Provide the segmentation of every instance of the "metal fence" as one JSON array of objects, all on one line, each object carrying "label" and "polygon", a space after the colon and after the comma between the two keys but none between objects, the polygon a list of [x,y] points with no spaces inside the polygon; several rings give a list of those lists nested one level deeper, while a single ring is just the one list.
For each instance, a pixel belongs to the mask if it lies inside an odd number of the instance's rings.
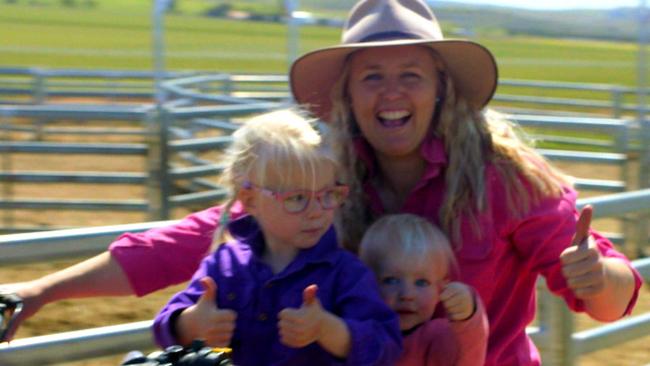
[{"label": "metal fence", "polygon": [[[71,361],[116,354],[124,354],[135,349],[147,350],[153,347],[151,339],[151,320],[132,323],[15,340],[10,344],[0,345],[0,364],[6,366],[32,364],[40,365]],[[541,351],[544,364],[551,365],[572,366],[580,356],[650,334],[650,313],[641,314],[591,329],[575,332],[573,326],[573,316],[561,300],[542,290],[539,297],[538,324],[527,330]],[[135,232],[171,224],[176,221],[165,221],[128,225],[24,234],[0,235],[0,265],[38,261],[45,253],[48,258],[58,256],[90,255],[101,252],[114,237],[125,231]],[[634,213],[648,213],[650,209],[650,189],[638,191],[611,194],[579,201],[578,206],[590,204],[594,207],[595,217],[613,217]],[[638,269],[646,281],[650,281],[650,257],[633,261],[634,267]]]}]

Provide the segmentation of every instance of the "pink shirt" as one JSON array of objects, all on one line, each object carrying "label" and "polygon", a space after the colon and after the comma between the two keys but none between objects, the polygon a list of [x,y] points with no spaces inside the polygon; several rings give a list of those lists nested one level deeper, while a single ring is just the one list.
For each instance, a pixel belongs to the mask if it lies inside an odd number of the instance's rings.
[{"label": "pink shirt", "polygon": [[[531,208],[524,217],[514,217],[508,209],[502,179],[493,166],[487,166],[485,178],[489,209],[487,213],[478,218],[482,237],[477,237],[467,223],[462,224],[463,247],[456,253],[460,268],[461,280],[476,289],[486,307],[490,328],[486,365],[540,365],[539,356],[532,342],[525,334],[525,327],[533,320],[535,313],[535,284],[539,274],[544,276],[551,291],[564,297],[570,308],[576,311],[583,311],[583,303],[575,298],[567,286],[560,269],[559,254],[570,244],[575,228],[577,213],[575,208],[576,192],[567,188],[562,198],[547,199]],[[178,224],[137,234],[123,234],[108,249],[124,270],[136,294],[143,295],[171,285],[189,280],[210,247],[213,234],[219,223],[221,207],[214,207],[188,216]],[[427,163],[427,168],[420,181],[411,193],[401,211],[420,215],[438,224],[438,212],[445,192],[444,175],[447,161],[442,140],[432,139],[422,144],[421,152]],[[611,243],[596,233],[592,233],[602,253],[609,257],[617,257],[627,261],[623,255],[615,251]],[[365,188],[371,199],[371,208],[377,216],[383,212],[379,196],[373,186],[368,183]],[[630,312],[636,301],[641,283],[641,276],[634,270],[636,289],[626,313]],[[373,161],[367,149],[360,148],[360,158],[368,162]],[[233,216],[241,215],[241,207],[234,207]]]},{"label": "pink shirt", "polygon": [[403,340],[404,351],[396,366],[474,366],[483,364],[486,353],[488,333],[488,325],[487,316],[481,301],[477,297],[477,307],[475,312],[468,320],[453,322],[445,318],[433,319],[421,325],[411,333],[405,336]]}]

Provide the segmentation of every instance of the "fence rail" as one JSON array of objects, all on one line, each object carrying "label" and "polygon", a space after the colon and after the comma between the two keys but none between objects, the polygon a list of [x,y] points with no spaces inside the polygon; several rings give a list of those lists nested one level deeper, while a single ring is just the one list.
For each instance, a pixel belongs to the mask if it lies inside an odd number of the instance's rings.
[{"label": "fence rail", "polygon": [[[41,365],[78,360],[116,354],[124,354],[134,349],[149,349],[153,347],[151,339],[151,320],[134,323],[118,325],[16,340],[9,344],[0,345],[0,364],[4,366],[35,364]],[[545,364],[572,366],[577,357],[603,348],[610,347],[641,336],[650,334],[650,313],[629,317],[614,323],[575,333],[571,326],[573,317],[562,301],[543,291],[540,296],[540,322],[538,327],[527,330],[540,349]],[[0,265],[12,263],[22,263],[55,257],[89,255],[102,252],[113,238],[123,232],[137,232],[172,224],[177,220],[126,225],[0,236]],[[594,206],[594,218],[616,217],[632,213],[648,213],[650,209],[650,189],[621,193],[580,200],[579,207],[589,204]],[[650,257],[633,261],[634,267],[638,269],[646,281],[650,281]],[[549,319],[562,319],[567,326],[558,327],[548,323]],[[556,343],[569,340],[567,344]],[[564,315],[558,318],[557,313]]]}]

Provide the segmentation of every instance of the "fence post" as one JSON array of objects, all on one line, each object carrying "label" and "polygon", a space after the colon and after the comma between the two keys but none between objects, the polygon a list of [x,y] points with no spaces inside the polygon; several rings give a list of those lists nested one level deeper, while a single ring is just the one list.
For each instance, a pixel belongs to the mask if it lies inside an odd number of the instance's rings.
[{"label": "fence post", "polygon": [[612,113],[614,118],[620,118],[621,116],[623,98],[622,100],[623,92],[620,88],[616,87],[612,89]]},{"label": "fence post", "polygon": [[[47,98],[47,86],[46,71],[38,69],[34,71],[33,89],[32,100],[32,104],[37,105],[44,104]],[[43,130],[46,123],[46,120],[43,118],[38,118],[34,120],[34,141],[42,141],[44,136]]]},{"label": "fence post", "polygon": [[539,286],[538,296],[538,304],[539,310],[537,315],[539,323],[539,327],[544,337],[544,343],[540,350],[543,365],[572,366],[575,364],[575,357],[572,339],[572,334],[574,330],[574,318],[567,306],[561,298],[550,293],[546,286]]},{"label": "fence post", "polygon": [[158,105],[147,117],[147,137],[148,153],[147,162],[148,176],[147,189],[149,208],[149,220],[165,220],[169,218],[169,199],[170,195],[168,142],[169,138],[169,113],[164,106]]},{"label": "fence post", "polygon": [[[4,230],[0,230],[0,232],[5,231],[10,232],[14,227],[14,210],[6,209],[3,212]],[[13,191],[14,183],[9,178],[2,183],[2,195],[0,195],[4,200],[9,201],[12,199],[14,190]],[[11,151],[8,150],[1,155],[1,172],[11,173],[12,167]],[[4,141],[11,142],[11,132],[9,129],[0,134],[0,141]],[[5,115],[0,113],[0,121],[4,124]],[[5,124],[9,125],[9,123]]]}]

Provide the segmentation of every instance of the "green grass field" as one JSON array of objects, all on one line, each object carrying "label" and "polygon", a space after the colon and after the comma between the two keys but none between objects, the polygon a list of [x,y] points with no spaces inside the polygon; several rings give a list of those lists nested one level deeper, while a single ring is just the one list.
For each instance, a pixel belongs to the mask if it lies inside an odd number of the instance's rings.
[{"label": "green grass field", "polygon": [[[58,68],[146,69],[152,68],[152,39],[150,2],[121,0],[107,3],[98,1],[96,7],[31,6],[23,1],[16,4],[0,3],[0,66],[36,66]],[[179,1],[179,12],[165,16],[166,65],[170,70],[196,69],[210,71],[284,73],[287,66],[287,35],[286,26],[279,24],[235,21],[195,16],[207,2],[195,1]],[[637,45],[623,43],[519,37],[477,38],[493,51],[499,63],[501,78],[617,84],[635,86]],[[300,53],[337,43],[340,31],[334,28],[316,27],[302,27],[300,34]],[[52,1],[42,1],[38,3],[59,3]]]},{"label": "green grass field", "polygon": [[[6,0],[0,4],[0,66],[24,67],[150,70],[153,64],[152,47],[152,1],[114,0],[89,0],[94,6],[88,6],[89,1],[77,0],[74,7],[63,7],[58,0]],[[287,28],[284,24],[229,20],[199,16],[213,2],[202,0],[177,1],[176,11],[165,16],[165,67],[170,70],[200,70],[209,72],[264,73],[285,73],[288,67]],[[474,39],[490,48],[497,58],[501,79],[517,79],[609,84],[634,87],[637,79],[637,45],[633,43],[506,36],[478,37]],[[299,52],[303,53],[318,48],[337,44],[340,34],[339,28],[305,26],[300,29]],[[611,100],[611,95],[605,92],[546,89],[527,89],[501,86],[497,92],[501,94],[510,94],[604,100]],[[627,103],[634,102],[635,94],[629,94],[624,98]],[[267,5],[273,0],[263,0],[257,5]]]}]

